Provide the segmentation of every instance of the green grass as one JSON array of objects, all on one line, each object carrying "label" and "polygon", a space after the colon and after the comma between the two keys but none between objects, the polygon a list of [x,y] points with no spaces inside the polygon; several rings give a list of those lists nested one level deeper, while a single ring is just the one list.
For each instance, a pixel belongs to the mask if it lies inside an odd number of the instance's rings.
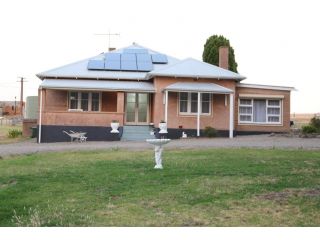
[{"label": "green grass", "polygon": [[153,151],[135,152],[128,152],[115,149],[111,151],[50,153],[25,155],[0,160],[0,226],[320,226],[320,151],[287,150],[233,149],[164,151],[164,170],[153,170]]}]

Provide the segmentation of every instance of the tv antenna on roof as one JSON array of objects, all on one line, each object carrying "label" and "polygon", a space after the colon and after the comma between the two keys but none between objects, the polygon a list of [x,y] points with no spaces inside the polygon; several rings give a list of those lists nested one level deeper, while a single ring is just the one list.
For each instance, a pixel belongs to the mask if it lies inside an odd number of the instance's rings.
[{"label": "tv antenna on roof", "polygon": [[120,33],[111,33],[110,30],[110,28],[108,32],[109,33],[98,33],[93,35],[104,36],[108,36],[108,51],[111,51],[116,49],[113,47],[111,47],[111,36],[120,36]]}]

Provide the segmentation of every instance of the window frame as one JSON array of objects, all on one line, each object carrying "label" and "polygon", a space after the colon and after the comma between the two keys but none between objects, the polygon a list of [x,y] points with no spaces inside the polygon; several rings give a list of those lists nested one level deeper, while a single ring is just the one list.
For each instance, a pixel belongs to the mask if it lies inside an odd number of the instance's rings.
[{"label": "window frame", "polygon": [[[179,92],[178,95],[178,113],[179,115],[188,116],[196,116],[197,114],[197,112],[191,112],[191,94],[194,93],[198,94],[198,92]],[[202,92],[200,94],[200,102],[201,100],[200,107],[200,115],[206,116],[210,116],[212,113],[212,93]],[[202,94],[209,94],[209,113],[203,113],[202,110]],[[187,112],[181,112],[180,109],[180,97],[181,93],[187,93],[188,95],[187,100],[181,100],[183,101],[187,101]],[[206,102],[208,102],[207,100]]]},{"label": "window frame", "polygon": [[[254,106],[253,108],[255,98],[239,98],[238,101],[238,123],[241,124],[263,125],[281,125],[284,123],[282,122],[283,116],[283,100],[281,99],[268,99],[270,98],[262,99],[258,99],[261,100],[265,100],[266,102],[266,109],[265,107],[266,115],[266,122],[254,122],[253,120],[254,110]],[[251,107],[251,114],[245,114],[247,113],[241,114],[240,112],[240,108],[242,107]],[[270,108],[278,108],[279,110],[279,114],[268,114],[268,109]],[[242,116],[251,116],[251,121],[242,121],[240,117]],[[277,122],[273,122],[269,121],[269,117],[279,117],[279,121]],[[269,101],[275,101],[273,100],[279,101],[279,105],[269,105]],[[241,104],[241,100],[250,100],[252,104]]]},{"label": "window frame", "polygon": [[[101,92],[97,92],[79,91],[68,91],[68,109],[69,111],[76,110],[80,110],[83,112],[101,112],[101,100],[102,94]],[[92,111],[92,93],[98,93],[99,95],[99,107],[98,111]],[[89,110],[85,111],[81,108],[82,97],[82,93],[88,93],[88,109]],[[71,93],[77,93],[77,107],[76,109],[72,108],[70,108],[71,106],[71,96],[70,98]]]}]

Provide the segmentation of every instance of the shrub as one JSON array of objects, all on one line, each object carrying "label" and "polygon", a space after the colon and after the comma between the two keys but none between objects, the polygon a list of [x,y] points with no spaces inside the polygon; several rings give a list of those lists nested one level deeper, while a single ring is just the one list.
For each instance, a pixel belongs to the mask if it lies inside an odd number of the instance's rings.
[{"label": "shrub", "polygon": [[317,132],[317,128],[315,128],[315,127],[311,125],[307,125],[302,127],[302,131],[304,134],[315,133]]},{"label": "shrub", "polygon": [[314,127],[319,131],[320,131],[320,118],[313,117],[310,121],[310,125]]},{"label": "shrub", "polygon": [[22,136],[22,131],[17,129],[9,129],[8,133],[8,137],[11,138],[16,138],[20,136]]},{"label": "shrub", "polygon": [[206,128],[205,126],[204,133],[205,136],[210,138],[215,137],[217,136],[217,132],[216,129],[208,126]]}]

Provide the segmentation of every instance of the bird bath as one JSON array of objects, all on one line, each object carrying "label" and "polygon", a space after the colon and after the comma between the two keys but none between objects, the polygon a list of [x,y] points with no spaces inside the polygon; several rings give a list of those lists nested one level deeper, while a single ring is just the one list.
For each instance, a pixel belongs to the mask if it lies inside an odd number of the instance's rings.
[{"label": "bird bath", "polygon": [[163,169],[162,162],[162,154],[163,148],[162,146],[170,142],[172,140],[170,139],[146,139],[146,141],[150,144],[154,145],[155,157],[155,162],[156,164],[154,168],[157,169]]}]

